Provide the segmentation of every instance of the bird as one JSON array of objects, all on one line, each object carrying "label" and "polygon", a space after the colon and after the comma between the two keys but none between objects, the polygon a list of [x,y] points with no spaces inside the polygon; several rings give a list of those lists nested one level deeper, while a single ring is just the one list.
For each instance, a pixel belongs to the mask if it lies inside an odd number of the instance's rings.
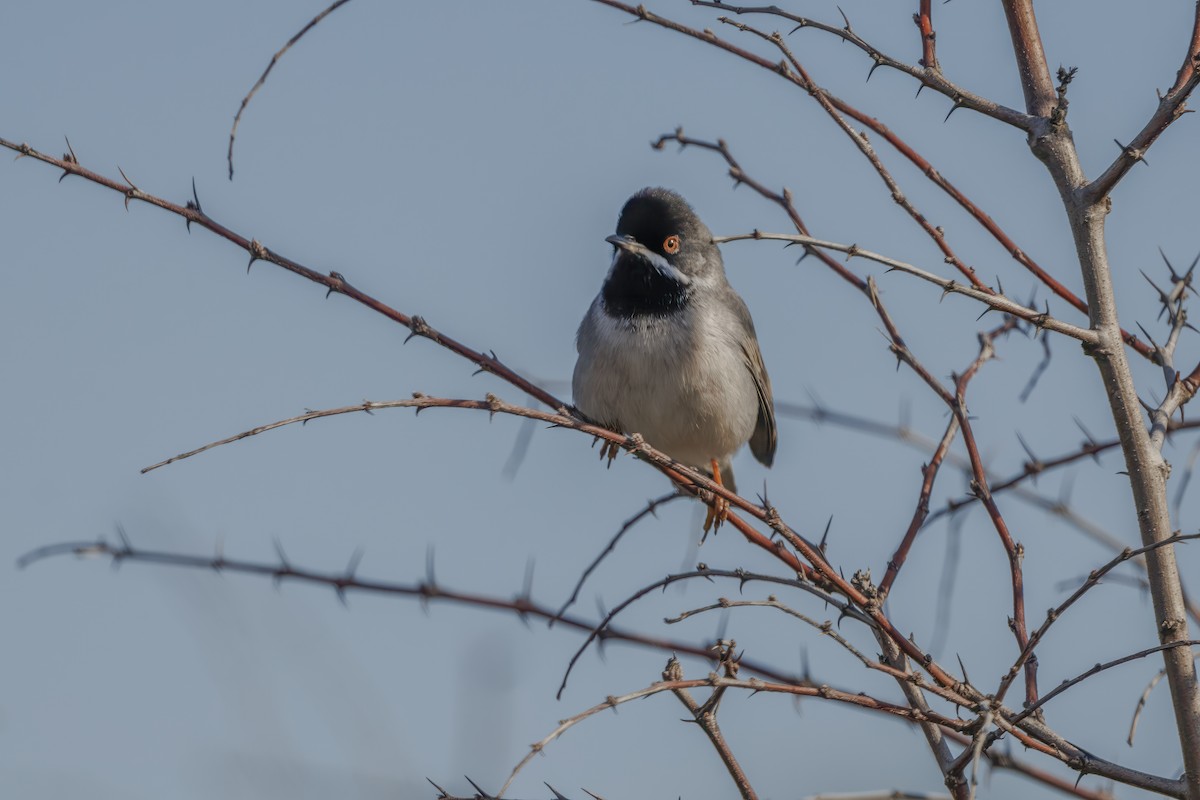
[{"label": "bird", "polygon": [[[747,441],[755,458],[769,468],[776,452],[777,433],[771,385],[748,307],[727,280],[721,254],[711,232],[683,197],[667,188],[649,187],[636,192],[622,207],[614,234],[605,239],[613,248],[613,258],[601,288],[585,314],[576,335],[577,358],[572,383],[574,405],[586,418],[615,431],[641,434],[647,443],[686,465],[713,476],[714,481],[736,493],[731,459]],[[718,496],[710,506],[703,530],[726,520],[728,503]],[[610,463],[618,448],[608,449]]]}]

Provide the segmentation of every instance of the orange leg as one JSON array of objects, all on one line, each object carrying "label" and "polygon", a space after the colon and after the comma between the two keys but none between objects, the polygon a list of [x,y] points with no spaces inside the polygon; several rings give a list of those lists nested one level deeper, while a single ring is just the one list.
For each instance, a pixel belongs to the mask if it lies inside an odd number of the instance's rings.
[{"label": "orange leg", "polygon": [[[729,502],[721,497],[715,495],[709,507],[702,531],[707,535],[711,528],[714,533],[727,519],[729,508]],[[713,481],[719,486],[723,486],[718,463],[716,459],[711,459]]]}]

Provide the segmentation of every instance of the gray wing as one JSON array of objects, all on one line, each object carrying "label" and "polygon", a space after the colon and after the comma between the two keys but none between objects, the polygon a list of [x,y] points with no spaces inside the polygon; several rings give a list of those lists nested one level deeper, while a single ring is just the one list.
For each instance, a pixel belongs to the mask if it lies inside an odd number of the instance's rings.
[{"label": "gray wing", "polygon": [[741,344],[746,366],[754,382],[758,399],[758,413],[756,425],[749,441],[750,448],[756,459],[768,467],[772,466],[777,444],[777,430],[774,412],[772,388],[762,357],[751,316],[744,302],[732,289],[731,293],[737,301],[734,305],[736,314],[745,334],[742,338]]}]

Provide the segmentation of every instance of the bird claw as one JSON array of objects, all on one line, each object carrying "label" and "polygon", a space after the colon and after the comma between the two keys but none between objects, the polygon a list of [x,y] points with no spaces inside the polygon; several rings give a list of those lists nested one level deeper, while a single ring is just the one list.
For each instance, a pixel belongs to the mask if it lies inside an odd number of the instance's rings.
[{"label": "bird claw", "polygon": [[614,442],[605,440],[602,444],[600,455],[601,460],[607,459],[607,466],[610,467],[613,461],[621,451],[620,446]]},{"label": "bird claw", "polygon": [[[727,520],[730,505],[728,500],[714,493],[708,509],[703,527],[703,532],[705,536],[711,531],[715,534],[722,524]],[[713,482],[723,487],[718,463],[716,459],[711,459]]]},{"label": "bird claw", "polygon": [[703,527],[703,533],[706,537],[710,530],[715,534],[720,527],[728,519],[729,503],[726,499],[715,495],[708,509]]}]

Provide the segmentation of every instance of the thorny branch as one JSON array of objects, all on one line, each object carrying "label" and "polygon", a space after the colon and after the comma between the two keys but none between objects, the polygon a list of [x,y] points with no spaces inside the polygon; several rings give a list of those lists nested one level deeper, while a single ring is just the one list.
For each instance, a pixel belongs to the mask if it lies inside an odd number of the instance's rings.
[{"label": "thorny branch", "polygon": [[[353,559],[348,570],[329,572],[298,567],[289,561],[278,544],[279,562],[271,563],[229,558],[220,550],[209,556],[137,548],[119,531],[117,544],[103,540],[60,543],[39,548],[23,556],[17,566],[24,568],[45,559],[63,555],[73,555],[83,558],[109,558],[114,565],[130,562],[170,566],[224,573],[248,574],[268,577],[277,585],[289,581],[326,586],[332,589],[342,603],[353,592],[416,598],[425,606],[438,601],[511,613],[522,619],[534,618],[550,621],[581,632],[594,633],[596,623],[572,616],[559,616],[555,608],[537,603],[528,595],[509,598],[456,590],[441,586],[430,572],[420,582],[406,583],[365,579],[357,574],[358,559]],[[668,653],[685,654],[710,662],[714,659],[709,647],[631,632],[605,625],[595,636],[606,641],[622,641]],[[803,683],[803,679],[752,660],[742,660],[742,666],[746,671],[778,683]],[[708,576],[736,580],[741,577],[732,571],[710,570]]]},{"label": "thorny branch", "polygon": [[[740,15],[759,14],[775,16],[787,20],[795,25],[791,33],[806,29],[813,29],[834,35],[864,52],[873,62],[871,72],[880,67],[887,67],[906,74],[919,81],[924,88],[929,88],[951,99],[955,106],[970,109],[1022,130],[1027,130],[1033,120],[1024,112],[1001,105],[952,83],[942,73],[935,56],[935,36],[932,26],[929,0],[922,0],[916,21],[922,37],[922,62],[919,66],[906,63],[887,54],[863,38],[848,24],[837,26],[794,14],[773,6],[738,6],[722,2],[707,2],[692,0],[693,4]],[[620,8],[619,4],[607,3]]]},{"label": "thorny branch", "polygon": [[[1100,337],[1100,346],[1090,349],[1120,439],[1141,540],[1147,545],[1169,538],[1173,533],[1166,487],[1168,467],[1152,435],[1145,430],[1141,403],[1122,342],[1105,226],[1110,206],[1108,192],[1136,161],[1144,159],[1144,151],[1173,120],[1196,84],[1196,76],[1176,76],[1180,89],[1161,101],[1158,109],[1130,147],[1123,147],[1123,156],[1099,178],[1089,183],[1053,83],[1034,14],[1032,0],[1003,1],[1028,112],[1043,121],[1027,141],[1032,153],[1043,163],[1059,194],[1071,231],[1088,304],[1090,325]],[[1182,792],[1189,800],[1200,800],[1200,684],[1191,654],[1181,647],[1164,647],[1162,655],[1169,682],[1179,744],[1184,764]],[[1174,549],[1169,546],[1146,551],[1147,575],[1159,639],[1164,646],[1189,639],[1186,598]],[[1195,35],[1187,57],[1195,60]],[[1064,93],[1069,72],[1059,78]]]},{"label": "thorny branch", "polygon": [[922,466],[922,482],[916,506],[908,528],[893,555],[889,560],[885,574],[879,585],[880,595],[886,600],[918,533],[924,525],[929,513],[929,501],[938,472],[959,429],[958,417],[952,416],[944,434],[928,463]]},{"label": "thorny branch", "polygon": [[[973,491],[984,506],[1009,560],[1013,600],[1013,613],[1009,623],[1019,648],[1024,649],[1028,641],[1025,619],[1023,574],[1021,566],[1024,549],[1013,540],[1003,517],[988,487],[987,474],[980,455],[968,414],[965,396],[967,385],[983,364],[994,357],[994,338],[1014,329],[1015,320],[1011,317],[1002,325],[992,331],[979,334],[980,349],[977,357],[962,375],[953,376],[953,393],[945,387],[920,363],[904,341],[877,293],[872,290],[870,297],[873,305],[886,329],[892,351],[900,361],[904,363],[942,400],[959,423],[971,467]],[[1035,702],[1037,695],[1036,670],[1036,656],[1032,656],[1025,664],[1027,702]]]},{"label": "thorny branch", "polygon": [[973,702],[954,689],[931,685],[921,679],[917,673],[891,664],[883,660],[869,658],[838,632],[830,620],[820,622],[786,605],[773,594],[762,600],[731,600],[721,597],[717,603],[689,610],[665,620],[666,624],[675,624],[691,617],[714,610],[761,607],[774,609],[800,620],[836,642],[860,662],[865,668],[880,672],[893,678],[902,684],[918,688],[936,695],[947,702],[960,707],[971,707]]},{"label": "thorny branch", "polygon": [[[932,164],[880,121],[813,84],[807,78],[807,73],[797,74],[796,68],[804,70],[796,61],[791,69],[787,61],[776,64],[720,39],[708,29],[702,32],[653,14],[640,6],[636,9],[614,0],[596,0],[672,30],[716,46],[780,75],[814,97],[862,150],[862,136],[844,123],[836,112],[844,114],[881,136],[924,175],[963,208],[1021,265],[1058,296],[1086,315],[1089,309],[1084,301],[1029,257],[1027,253],[1014,242],[993,219],[940,174]],[[723,154],[733,171],[739,172],[722,141],[715,144],[685,139],[679,130],[676,135],[661,137],[655,146],[660,148],[666,140],[674,139],[682,145],[694,144]],[[1134,335],[1122,329],[1123,341],[1145,358],[1149,358],[1153,352]],[[768,36],[747,26],[746,30],[765,38],[790,55],[781,38]],[[939,228],[921,225],[941,248],[944,244],[944,238]],[[799,233],[809,234],[802,226],[798,226]],[[958,262],[959,269],[970,270]],[[903,194],[898,194],[897,203],[903,199]]]},{"label": "thorny branch", "polygon": [[[767,523],[784,540],[773,542],[753,529],[736,515],[730,514],[729,521],[750,542],[776,556],[809,583],[804,586],[820,592],[834,591],[847,597],[854,606],[864,610],[874,624],[881,627],[907,653],[922,663],[942,686],[954,686],[956,681],[893,626],[876,603],[853,586],[826,562],[818,547],[808,542],[781,521],[773,508],[755,505],[649,446],[638,436],[625,436],[575,418],[508,404],[491,395],[483,401],[441,398],[419,395],[407,400],[383,401],[366,401],[356,405],[309,412],[248,430],[179,455],[160,463],[169,463],[223,445],[287,425],[307,422],[318,418],[393,408],[453,408],[502,413],[531,418],[588,434],[615,444],[654,464],[684,491],[703,498],[705,492],[725,497],[733,505]],[[808,565],[783,548],[784,541],[792,545]],[[828,603],[834,599],[824,595]]]},{"label": "thorny branch", "polygon": [[[358,404],[322,410],[311,410],[299,415],[255,427],[177,455],[146,468],[143,472],[188,458],[220,446],[293,424],[304,424],[313,420],[353,413],[372,413],[378,409],[411,408],[418,412],[430,408],[461,409],[506,414],[546,422],[555,427],[574,430],[608,442],[655,466],[682,491],[706,501],[716,494],[769,525],[790,543],[800,542],[815,555],[818,550],[780,520],[774,509],[754,504],[700,473],[648,445],[639,435],[620,434],[576,417],[510,404],[489,393],[484,400],[440,398],[415,393],[411,399],[384,401],[365,400]],[[728,521],[752,543],[773,554],[797,573],[823,585],[845,583],[839,578],[822,580],[814,569],[801,562],[778,541],[773,542],[732,513]],[[822,573],[836,574],[830,566],[819,558]]]},{"label": "thorny branch", "polygon": [[776,609],[785,614],[800,620],[818,631],[823,635],[831,638],[869,669],[876,669],[878,662],[866,656],[838,632],[830,620],[819,622],[813,618],[796,610],[785,604],[772,594],[764,600],[732,600],[722,597],[715,603],[684,611],[674,617],[668,617],[663,621],[667,624],[675,624],[710,611],[738,608],[750,608],[759,607]]},{"label": "thorny branch", "polygon": [[1181,542],[1200,538],[1200,534],[1176,534],[1168,539],[1135,549],[1127,548],[1108,562],[1090,573],[1082,584],[1068,597],[1056,607],[1047,612],[1046,620],[1032,633],[1027,644],[1018,658],[1002,680],[995,694],[995,698],[1002,701],[1009,687],[1025,661],[1044,638],[1052,625],[1085,594],[1100,583],[1102,579],[1118,566],[1142,556],[1147,551]]},{"label": "thorny branch", "polygon": [[123,195],[127,209],[130,201],[138,201],[163,209],[184,219],[188,226],[195,224],[230,242],[250,255],[248,269],[257,261],[271,263],[326,288],[328,294],[340,294],[408,328],[413,336],[425,338],[474,363],[481,371],[488,372],[515,386],[561,414],[568,414],[568,405],[506,366],[492,353],[486,354],[473,350],[433,328],[421,316],[404,314],[351,285],[344,275],[335,271],[326,275],[272,251],[257,240],[248,238],[217,222],[203,211],[193,185],[193,199],[181,205],[143,191],[127,179],[118,181],[83,167],[72,153],[59,159],[38,151],[26,144],[20,144],[0,138],[0,146],[63,170],[65,174],[75,175]]},{"label": "thorny branch", "polygon": [[958,269],[976,290],[991,291],[975,274],[975,270],[961,261],[949,245],[941,227],[933,225],[908,199],[895,179],[883,164],[867,137],[852,127],[839,110],[832,97],[816,87],[805,68],[795,56],[779,33],[767,34],[752,27],[726,18],[720,18],[721,22],[732,25],[740,30],[751,33],[775,45],[795,71],[816,101],[859,150],[882,180],[894,202],[910,216],[943,253],[946,262]]},{"label": "thorny branch", "polygon": [[1055,697],[1086,679],[1106,670],[1171,648],[1200,646],[1200,640],[1180,640],[1149,648],[1103,663],[1098,663],[1089,669],[1071,679],[1065,680],[1058,686],[1044,695],[1039,700],[1022,711],[1013,721],[1018,722],[1026,716],[1037,713],[1044,704]]},{"label": "thorny branch", "polygon": [[847,244],[822,240],[805,235],[769,233],[756,230],[748,234],[714,237],[714,241],[720,243],[749,240],[769,240],[846,253],[849,258],[859,257],[886,266],[889,271],[897,271],[912,275],[940,287],[944,294],[961,294],[986,304],[992,309],[1011,315],[1040,328],[1068,336],[1086,344],[1094,344],[1097,340],[1093,331],[1065,323],[1045,313],[1022,305],[1000,294],[980,290],[939,276],[908,263],[862,248],[855,244]]},{"label": "thorny branch", "polygon": [[1153,115],[1127,145],[1116,142],[1121,148],[1121,153],[1106,170],[1083,189],[1085,202],[1097,202],[1109,195],[1120,180],[1139,162],[1144,162],[1146,152],[1174,121],[1184,114],[1187,99],[1200,82],[1200,70],[1195,69],[1200,60],[1200,9],[1198,9],[1190,47],[1184,67],[1180,71],[1175,85],[1164,95],[1160,95],[1159,104]]},{"label": "thorny branch", "polygon": [[[159,207],[207,229],[250,253],[250,264],[262,259],[326,287],[329,293],[340,293],[411,329],[411,336],[423,336],[475,363],[481,370],[494,374],[556,410],[555,414],[509,405],[490,395],[485,401],[450,400],[422,397],[382,404],[363,403],[359,405],[306,414],[266,426],[263,430],[320,417],[386,407],[453,407],[514,414],[585,432],[614,444],[655,465],[667,477],[707,503],[718,495],[770,526],[782,540],[772,541],[735,514],[728,520],[749,542],[763,549],[806,578],[829,586],[862,608],[870,602],[823,559],[819,549],[784,523],[773,508],[756,505],[732,493],[706,476],[679,463],[647,445],[639,435],[625,436],[585,421],[553,395],[504,366],[494,354],[486,355],[471,349],[429,326],[422,317],[405,315],[352,286],[338,271],[325,275],[269,250],[256,240],[249,239],[217,223],[204,213],[193,190],[193,199],[184,207],[143,191],[127,180],[123,184],[82,167],[73,154],[60,159],[38,152],[29,146],[0,139],[0,145],[88,180],[122,194],[127,205],[132,199]],[[929,660],[877,608],[871,613],[900,647],[914,657]],[[952,676],[930,661],[929,670],[943,686],[953,684]],[[253,429],[210,446],[252,436],[262,430]]]},{"label": "thorny branch", "polygon": [[[197,212],[196,218],[186,213],[181,214],[189,223],[196,222],[203,225],[213,231],[238,244],[248,251],[252,255],[251,263],[256,259],[268,260],[283,267],[324,285],[332,291],[337,291],[377,310],[411,328],[415,335],[422,335],[448,347],[461,355],[470,358],[473,356],[478,356],[478,360],[471,358],[483,368],[500,375],[511,383],[524,388],[515,375],[511,377],[497,372],[497,368],[503,368],[494,355],[491,358],[493,368],[489,368],[486,357],[458,345],[458,349],[446,343],[449,341],[454,345],[458,344],[452,340],[447,340],[435,331],[430,330],[419,317],[406,318],[407,322],[398,317],[405,317],[397,312],[388,313],[391,309],[385,310],[374,306],[369,302],[370,298],[358,292],[357,290],[345,283],[344,278],[336,273],[331,273],[329,280],[325,280],[325,276],[320,275],[274,254],[262,247],[259,243],[251,241],[243,243],[225,234],[216,223],[204,224],[203,220],[207,219],[200,210],[200,206],[198,199],[194,204],[188,203],[188,209]],[[74,174],[81,175],[102,184],[107,186],[124,194],[127,205],[129,200],[141,200],[179,213],[181,212],[162,204],[166,201],[157,202],[157,199],[145,194],[133,184],[126,179],[127,185],[123,186],[114,181],[106,183],[105,179],[95,180],[98,176],[88,175],[86,170],[78,169],[71,169],[70,164],[78,165],[74,158],[60,160],[44,157],[34,151],[23,146],[17,146],[7,142],[0,140],[0,144],[10,147],[25,155],[29,155],[49,163],[54,163],[64,170],[64,174]],[[839,592],[843,591],[845,585],[844,581],[840,583],[828,571],[828,566],[819,556],[814,560],[807,547],[805,547],[808,543],[801,540],[798,542],[781,530],[777,528],[773,521],[767,520],[772,527],[799,551],[803,556],[814,564],[815,570],[819,575],[820,579],[827,582],[835,588]],[[965,415],[965,403],[963,398],[963,394],[967,380],[969,380],[969,375],[973,373],[984,360],[986,360],[981,349],[981,354],[979,358],[967,375],[959,377],[956,383],[954,396],[954,400],[962,410],[955,410],[955,414],[964,414],[963,420],[964,438],[968,440],[968,448],[971,455],[973,464],[977,467],[977,472],[981,474],[981,466],[977,464],[978,460],[978,454],[972,450],[972,445],[970,441],[969,427],[966,422]],[[627,437],[622,437],[616,436],[616,438],[623,439],[618,444],[622,445],[633,451],[640,457],[651,456],[647,459],[661,467],[666,471],[670,470],[672,466],[679,466],[677,465],[667,465],[655,460],[653,453],[641,443],[636,441],[629,441]],[[531,392],[536,397],[543,402],[547,402],[551,407],[561,412],[559,416],[564,419],[579,422],[576,418],[569,415],[569,411],[560,403],[552,397],[544,393],[541,395]],[[515,413],[510,408],[496,408],[497,405],[504,405],[499,403],[493,398],[489,397],[486,406],[494,412],[498,410],[508,413]],[[694,488],[698,486],[700,491],[715,492],[714,488],[706,486],[703,482],[703,476],[700,476],[701,481],[693,481],[689,484]],[[977,488],[981,493],[980,499],[984,501],[986,506],[991,494],[987,492],[986,483],[986,477],[983,478],[982,489]],[[292,572],[291,568],[287,566],[287,572],[281,573],[277,569],[271,573],[278,579],[281,574],[286,577],[296,577]],[[1187,82],[1194,82],[1194,78],[1190,77],[1185,81],[1183,75],[1184,70],[1180,70],[1180,81],[1184,81],[1183,85],[1189,92],[1192,87]],[[770,510],[759,507],[753,507],[753,509],[743,509],[749,511],[763,511],[768,517],[770,514]],[[482,405],[473,406],[468,405],[445,406],[446,407],[475,408],[482,410]],[[851,600],[857,605],[862,602],[862,595],[851,597]],[[998,517],[998,510],[993,515],[993,521],[997,523],[998,528],[1002,523]],[[340,594],[344,593],[344,587],[352,584],[336,584]],[[454,403],[479,403],[482,401],[447,401]],[[1014,574],[1014,591],[1017,590],[1018,579]],[[1012,551],[1011,542],[1009,542],[1010,560],[1012,559]],[[1175,647],[1179,645],[1179,642],[1172,644],[1163,647]],[[871,616],[874,621],[878,623],[880,619],[877,619],[872,612]],[[736,52],[736,48],[725,47],[724,49]],[[111,551],[108,553],[115,558],[118,553]],[[646,18],[644,10],[639,9],[643,18]],[[787,77],[786,70],[781,71],[776,70]],[[624,4],[610,3],[608,5],[615,5],[619,7]],[[574,425],[564,424],[563,427],[577,427]],[[412,406],[417,408],[424,407],[435,407],[432,405],[427,406]],[[546,416],[536,418],[544,419],[553,415],[544,415]],[[691,476],[687,475],[685,471],[684,477],[690,480]],[[330,10],[341,4],[336,2]],[[936,69],[936,62],[932,65],[926,64],[927,67],[933,66]],[[849,24],[847,22],[846,31],[850,32]],[[1031,9],[1030,10],[1029,22],[1032,22]],[[910,649],[910,655],[918,655],[920,652],[914,654]],[[892,341],[897,341],[899,337],[894,337]],[[1024,4],[1018,3],[1014,6],[1021,6]],[[1179,106],[1181,109],[1182,103],[1180,99]],[[1189,378],[1183,380],[1189,380],[1193,377],[1189,375]],[[1193,394],[1195,390],[1194,386],[1191,390]],[[602,434],[593,432],[595,436]],[[989,514],[993,509],[989,506]],[[1169,423],[1170,412],[1167,416]],[[912,709],[905,709],[905,711],[912,711]],[[1040,49],[1040,40],[1037,45]],[[1197,371],[1200,371],[1200,367],[1197,367]],[[526,411],[532,411],[532,409],[526,409]],[[709,39],[715,38],[710,35]],[[713,685],[710,680],[709,686]],[[359,408],[358,410],[368,410]],[[124,557],[128,557],[128,552]],[[1175,380],[1179,381],[1178,376]],[[809,85],[811,91],[811,82]],[[1164,123],[1163,128],[1167,126]],[[1164,424],[1164,433],[1166,427]],[[1003,539],[1004,534],[1001,531]],[[1020,28],[1019,24],[1016,28]],[[549,400],[545,399],[549,396]],[[559,424],[556,420],[555,424]],[[784,51],[787,54],[786,48]],[[990,341],[988,345],[990,348]]]},{"label": "thorny branch", "polygon": [[560,699],[571,673],[576,664],[592,643],[600,639],[603,632],[614,619],[635,603],[653,593],[680,582],[697,579],[710,579],[714,577],[727,577],[736,578],[741,586],[751,582],[762,582],[793,587],[809,593],[838,609],[841,614],[868,625],[873,626],[873,620],[866,614],[809,582],[766,574],[754,573],[740,569],[731,572],[711,569],[704,564],[694,571],[672,574],[644,586],[619,603],[601,620],[571,657],[559,687],[557,695]]},{"label": "thorny branch", "polygon": [[708,677],[699,679],[667,678],[642,689],[623,695],[607,697],[604,701],[562,721],[551,733],[531,746],[530,751],[514,769],[512,775],[498,794],[502,796],[515,775],[536,755],[542,752],[548,744],[579,723],[602,712],[631,701],[645,698],[666,691],[674,692],[700,688],[710,688],[714,690],[741,689],[754,693],[764,692],[818,698],[849,704],[914,722],[929,721],[951,730],[958,731],[968,727],[968,723],[931,712],[927,714],[910,708],[878,700],[865,694],[856,694],[834,689],[826,685],[799,685],[787,683],[776,683],[755,679],[742,679],[722,676],[711,672]]},{"label": "thorny branch", "polygon": [[[1086,520],[1070,508],[1065,498],[1052,499],[1031,491],[1020,484],[1041,474],[1118,447],[1119,439],[1098,441],[1089,435],[1078,449],[1054,458],[1042,460],[1030,453],[1030,459],[1017,474],[1002,480],[991,477],[993,495],[1010,491],[1020,500],[1054,514],[1090,538],[1118,553],[1123,553],[1126,545],[1115,535]],[[848,429],[891,439],[926,452],[937,446],[938,442],[915,432],[905,424],[888,424],[830,409],[822,405],[803,406],[790,403],[778,403],[777,413],[781,416],[809,419],[818,424],[828,422]],[[931,513],[925,521],[925,526],[958,512],[963,508],[978,502],[978,497],[973,494],[948,502],[943,507]],[[970,462],[950,452],[945,460],[971,476]],[[1200,420],[1183,422],[1172,421],[1171,430],[1200,430]],[[1189,600],[1187,607],[1189,616],[1200,623],[1200,606]],[[1129,561],[1144,571],[1147,565],[1138,550]]]},{"label": "thorny branch", "polygon": [[[727,687],[719,686],[714,688],[705,702],[699,704],[687,689],[681,688],[672,691],[692,716],[693,720],[707,736],[737,787],[743,800],[756,800],[757,796],[740,764],[733,754],[718,724],[717,715],[720,701]],[[726,678],[736,679],[740,666],[740,660],[735,654],[736,643],[731,640],[718,642],[713,648],[718,654],[718,667]],[[662,675],[664,680],[678,681],[683,679],[682,664],[676,659],[671,657]]]}]

